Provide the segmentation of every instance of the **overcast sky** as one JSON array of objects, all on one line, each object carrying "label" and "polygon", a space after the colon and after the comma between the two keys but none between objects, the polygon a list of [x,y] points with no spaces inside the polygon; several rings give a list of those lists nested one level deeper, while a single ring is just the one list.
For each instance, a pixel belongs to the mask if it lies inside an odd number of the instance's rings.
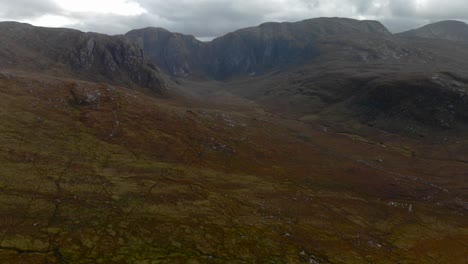
[{"label": "overcast sky", "polygon": [[219,36],[239,28],[256,25],[269,21],[297,21],[309,18],[322,17],[347,17],[359,19],[373,19],[381,21],[393,32],[397,32],[418,27],[431,22],[449,19],[468,21],[468,0],[315,0],[0,0],[0,21],[11,20],[25,22],[40,26],[57,27],[68,27],[82,30],[113,34],[121,34],[133,29],[151,26],[166,28],[173,31],[194,35],[200,39]]}]

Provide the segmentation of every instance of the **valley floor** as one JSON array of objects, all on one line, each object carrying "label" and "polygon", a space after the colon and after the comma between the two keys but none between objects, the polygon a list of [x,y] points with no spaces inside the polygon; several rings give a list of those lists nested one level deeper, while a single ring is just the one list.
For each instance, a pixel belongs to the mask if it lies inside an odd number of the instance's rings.
[{"label": "valley floor", "polygon": [[405,138],[376,130],[363,136],[346,130],[277,117],[245,102],[249,109],[153,98],[142,93],[107,85],[44,77],[30,77],[19,73],[15,76],[1,76],[0,82],[0,262],[5,263],[467,263],[468,259],[468,184],[468,139],[454,138],[438,143]]}]

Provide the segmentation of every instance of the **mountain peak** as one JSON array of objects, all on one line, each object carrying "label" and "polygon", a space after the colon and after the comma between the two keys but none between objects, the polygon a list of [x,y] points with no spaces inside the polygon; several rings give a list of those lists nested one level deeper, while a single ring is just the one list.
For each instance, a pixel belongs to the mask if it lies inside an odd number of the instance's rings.
[{"label": "mountain peak", "polygon": [[236,75],[255,74],[267,71],[275,67],[279,67],[290,64],[296,64],[313,59],[320,51],[317,42],[321,39],[330,37],[357,36],[390,36],[391,34],[380,22],[367,20],[363,21],[345,18],[316,18],[295,22],[267,22],[258,26],[241,29],[217,38],[210,42],[204,43],[197,40],[192,36],[188,36],[158,28],[149,28],[130,31],[126,35],[140,46],[154,63],[156,63],[169,74],[177,76],[195,75],[197,71],[204,75],[208,75],[217,79],[225,79]]},{"label": "mountain peak", "polygon": [[304,20],[297,23],[312,23],[325,25],[326,24],[345,27],[349,29],[354,29],[354,31],[369,33],[374,33],[391,34],[388,30],[383,24],[378,21],[374,20],[360,20],[348,18],[336,17],[319,17],[321,18],[316,18]]},{"label": "mountain peak", "polygon": [[385,26],[378,21],[370,20],[359,20],[347,18],[333,17],[322,17],[309,19],[296,22],[267,22],[255,27],[251,27],[238,30],[235,32],[256,31],[287,30],[292,32],[297,31],[300,33],[311,33],[317,36],[332,35],[354,34],[357,33],[369,33],[389,35],[391,34]]},{"label": "mountain peak", "polygon": [[421,38],[442,39],[454,41],[468,41],[468,24],[461,21],[451,20],[446,20],[427,25],[420,28],[408,31],[398,34],[399,36],[406,37],[417,37]]}]

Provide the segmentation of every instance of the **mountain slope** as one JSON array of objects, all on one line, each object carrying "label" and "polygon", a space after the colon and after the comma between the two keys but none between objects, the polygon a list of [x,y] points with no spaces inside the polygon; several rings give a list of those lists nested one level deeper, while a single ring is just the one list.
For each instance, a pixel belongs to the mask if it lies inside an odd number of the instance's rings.
[{"label": "mountain slope", "polygon": [[144,263],[148,261],[167,263],[387,263],[461,263],[465,260],[468,141],[415,141],[375,131],[376,139],[274,117],[261,111],[232,111],[206,104],[181,105],[181,102],[158,98],[125,88],[102,84],[30,74],[11,76],[4,72],[0,76],[0,223],[0,263]]},{"label": "mountain slope", "polygon": [[[201,84],[201,96],[211,93],[227,93],[256,102],[279,115],[308,120],[338,123],[350,121],[350,125],[376,126],[382,129],[411,136],[422,137],[450,131],[462,132],[467,126],[468,120],[466,116],[467,76],[462,70],[468,66],[468,48],[461,43],[444,40],[424,40],[391,35],[381,24],[370,21],[360,21],[348,19],[322,18],[293,23],[268,23],[255,27],[238,30],[225,36],[198,46],[198,52],[208,50],[209,55],[203,56],[210,65],[200,66],[202,62],[193,61],[199,71],[203,72],[211,78],[230,81],[219,85],[207,84],[208,90]],[[185,59],[194,57],[191,51],[186,53]],[[197,94],[197,88],[191,89]]]},{"label": "mountain slope", "polygon": [[453,132],[462,135],[468,126],[467,108],[468,102],[468,75],[459,69],[464,64],[458,64],[434,67],[430,64],[419,64],[407,65],[396,63],[381,64],[364,62],[345,65],[340,64],[330,58],[319,63],[284,71],[279,71],[261,76],[241,78],[228,83],[224,83],[211,90],[214,95],[219,90],[259,103],[274,114],[313,123],[319,122],[331,126],[337,125],[341,127],[371,126],[412,137],[434,137]]},{"label": "mountain slope", "polygon": [[435,23],[431,24],[421,27],[421,28],[408,31],[397,34],[398,36],[405,37],[414,37],[434,39],[442,39],[454,41],[468,41],[468,24],[460,21],[442,21]]},{"label": "mountain slope", "polygon": [[0,26],[0,34],[2,38],[0,45],[0,67],[4,69],[11,69],[45,73],[60,76],[67,76],[90,80],[130,86],[139,86],[149,88],[158,93],[162,94],[166,89],[163,78],[156,67],[146,62],[143,52],[137,45],[122,36],[110,36],[94,33],[86,33],[69,29],[59,29],[36,27],[30,25],[13,22],[2,22]]},{"label": "mountain slope", "polygon": [[170,74],[177,76],[185,76],[190,74],[207,76],[217,79],[227,79],[238,75],[260,74],[269,70],[308,62],[320,54],[320,49],[316,43],[321,39],[336,36],[369,35],[391,36],[391,35],[383,25],[375,21],[362,21],[340,18],[318,18],[292,23],[266,23],[259,26],[239,30],[218,38],[207,44],[196,40],[192,37],[166,31],[161,29],[149,28],[130,31],[126,36],[138,43],[156,64]]},{"label": "mountain slope", "polygon": [[199,41],[194,37],[176,33],[173,33],[161,28],[144,28],[146,29],[133,30],[127,33],[126,36],[131,39],[143,49],[148,59],[157,64],[160,68],[165,70],[166,72],[176,76],[186,76],[198,71],[198,69],[193,66],[198,64],[203,58],[200,57],[201,51],[204,47],[205,43]]}]

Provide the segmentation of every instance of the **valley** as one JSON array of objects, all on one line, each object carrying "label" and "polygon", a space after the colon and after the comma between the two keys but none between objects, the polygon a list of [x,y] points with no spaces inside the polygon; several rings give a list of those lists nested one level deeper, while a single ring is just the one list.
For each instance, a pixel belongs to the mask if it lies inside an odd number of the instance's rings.
[{"label": "valley", "polygon": [[[425,40],[394,37],[377,22],[329,19],[293,24],[267,24],[216,40],[213,45],[224,42],[233,43],[228,54],[250,55],[241,59],[224,57],[224,63],[201,66],[194,51],[176,55],[170,67],[148,61],[144,51],[122,36],[105,36],[59,30],[58,37],[83,39],[78,44],[69,41],[61,53],[40,41],[33,47],[23,45],[17,56],[12,49],[20,45],[12,36],[0,46],[0,53],[16,58],[16,63],[6,64],[3,56],[0,75],[0,263],[466,263],[468,254],[468,234],[466,214],[468,209],[468,168],[467,105],[466,44],[439,39],[429,43]],[[304,43],[284,44],[283,34],[265,42],[278,52],[268,61],[248,52],[250,46],[225,40],[245,36],[266,38],[271,27],[281,27],[287,37],[313,33],[313,39],[299,39],[314,46],[315,53],[304,62],[282,60],[284,54],[303,55]],[[14,24],[24,30],[33,30],[33,40],[56,35],[55,31]],[[288,30],[295,25],[305,30],[291,36]],[[194,39],[176,35],[201,49]],[[43,65],[45,70],[35,70],[36,65]]]}]

